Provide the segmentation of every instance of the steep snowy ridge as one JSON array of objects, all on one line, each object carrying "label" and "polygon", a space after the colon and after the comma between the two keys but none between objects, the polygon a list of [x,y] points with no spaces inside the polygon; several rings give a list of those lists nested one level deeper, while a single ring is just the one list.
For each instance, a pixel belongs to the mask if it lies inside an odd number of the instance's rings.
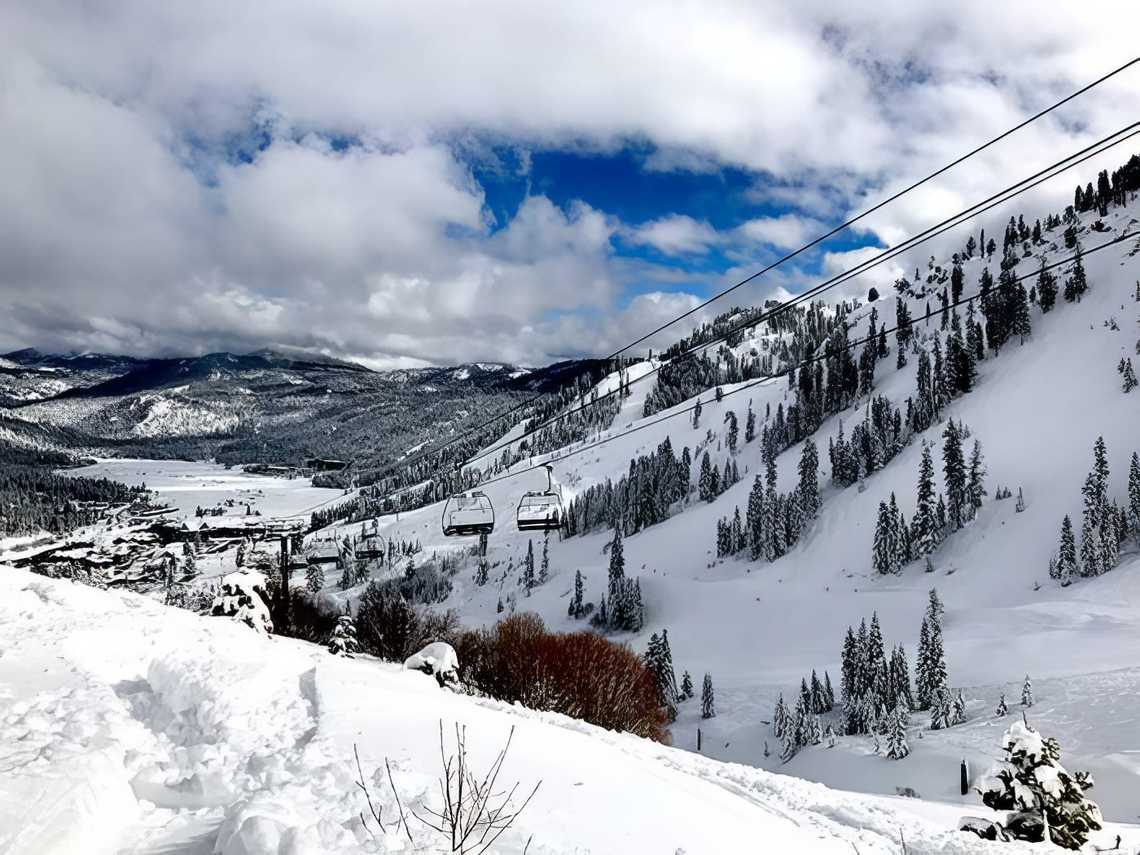
[{"label": "steep snowy ridge", "polygon": [[[456,608],[467,623],[493,624],[500,606],[538,613],[555,629],[582,628],[566,615],[576,570],[586,578],[585,600],[596,601],[606,591],[608,530],[550,543],[552,579],[526,596],[516,576],[530,536],[514,531],[511,516],[523,492],[545,486],[545,474],[528,467],[548,460],[567,501],[587,487],[627,474],[631,457],[652,452],[668,437],[676,454],[686,447],[692,452],[694,484],[704,450],[721,469],[727,459],[725,415],[734,410],[743,434],[735,458],[742,480],[708,504],[692,496],[679,513],[625,540],[626,573],[640,579],[647,620],[641,633],[616,637],[643,651],[651,634],[668,628],[677,672],[711,673],[716,685],[718,717],[701,723],[694,700],[684,705],[672,732],[677,745],[694,746],[699,725],[713,756],[821,780],[834,785],[885,793],[907,786],[928,797],[978,803],[958,793],[958,762],[967,759],[974,783],[997,758],[1003,722],[992,715],[1001,691],[1012,701],[1026,672],[1043,688],[1030,719],[1061,741],[1070,768],[1089,768],[1100,783],[1092,792],[1110,818],[1131,819],[1140,778],[1140,713],[1109,713],[1115,692],[1137,687],[1135,664],[1140,658],[1140,554],[1131,536],[1118,566],[1105,575],[1061,588],[1047,573],[1064,514],[1080,520],[1082,483],[1092,464],[1093,441],[1105,437],[1110,467],[1109,497],[1125,504],[1128,458],[1140,448],[1140,393],[1123,394],[1116,363],[1135,354],[1140,325],[1138,236],[1084,258],[1090,289],[1080,302],[1059,301],[1050,314],[1031,306],[1032,337],[978,363],[975,390],[950,402],[939,421],[858,487],[831,486],[827,441],[865,417],[865,401],[824,421],[813,437],[821,458],[822,509],[797,546],[775,562],[715,557],[715,520],[745,510],[753,476],[764,469],[758,442],[743,442],[744,415],[750,401],[761,430],[766,412],[795,401],[786,377],[722,387],[723,400],[705,390],[699,429],[692,426],[692,399],[646,419],[630,400],[608,431],[567,448],[516,464],[517,476],[486,484],[500,520],[490,540],[491,583],[480,588],[462,571],[444,608]],[[912,660],[928,591],[936,586],[947,608],[944,631],[951,686],[966,691],[968,726],[924,734],[922,713],[911,720],[911,756],[898,762],[874,756],[870,737],[845,737],[835,749],[806,748],[784,766],[769,724],[777,695],[791,696],[813,668],[838,682],[838,661],[845,628],[877,612],[889,645],[902,642]],[[870,565],[877,504],[894,494],[907,519],[913,519],[922,439],[935,444],[936,488],[942,492],[941,435],[948,417],[965,423],[984,449],[988,497],[974,522],[950,536],[932,556],[933,574],[914,561],[897,576],[878,576]],[[439,504],[379,521],[383,535],[422,543],[427,552],[457,548],[439,533]],[[897,371],[893,334],[888,357],[877,364],[874,390],[900,408],[915,391],[915,357]],[[1091,229],[1096,214],[1083,215],[1079,237],[1086,249],[1136,229],[1137,203],[1104,216],[1105,233]],[[885,297],[850,314],[851,341],[864,337],[872,308],[888,330],[895,325],[894,288],[870,278]],[[1042,253],[1048,264],[1070,256],[1057,227],[1014,270],[1032,286]],[[927,301],[937,310],[937,298],[924,294],[906,299],[918,338],[929,349],[941,316],[924,319]],[[797,442],[778,457],[778,490],[793,489],[801,447]],[[966,297],[976,293],[983,263],[977,256],[963,264]],[[1026,509],[993,498],[998,486],[1024,491]],[[743,355],[765,334],[759,330],[734,349]],[[639,400],[651,382],[631,386]],[[616,383],[612,375],[598,387],[602,393]],[[996,278],[1000,254],[988,263]],[[1063,282],[1069,267],[1054,272]],[[519,440],[517,427],[504,440]]]},{"label": "steep snowy ridge", "polygon": [[[900,831],[913,851],[931,853],[1029,852],[1030,848],[989,843],[953,831],[957,809],[913,800],[858,796],[742,766],[726,765],[633,737],[607,732],[573,720],[451,694],[425,676],[370,660],[333,658],[322,648],[258,634],[226,618],[199,618],[136,595],[100,591],[3,567],[0,579],[0,731],[5,749],[5,775],[0,781],[0,850],[13,855],[59,853],[150,855],[162,852],[261,855],[406,851],[402,830],[363,827],[369,809],[357,787],[353,750],[356,746],[371,797],[387,824],[398,815],[384,760],[388,759],[404,810],[435,803],[440,724],[467,726],[474,768],[484,769],[515,728],[504,775],[528,790],[541,780],[535,799],[494,849],[501,853],[578,853],[685,852],[692,855],[743,851],[762,841],[766,851],[897,853]],[[450,851],[413,819],[416,852]],[[1113,827],[1130,839],[1140,840],[1140,830]]]}]

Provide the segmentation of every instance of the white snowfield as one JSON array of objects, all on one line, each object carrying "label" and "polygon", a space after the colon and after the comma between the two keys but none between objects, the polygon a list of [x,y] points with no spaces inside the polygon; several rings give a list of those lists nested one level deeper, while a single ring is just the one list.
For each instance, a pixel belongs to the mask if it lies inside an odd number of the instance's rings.
[{"label": "white snowfield", "polygon": [[[490,584],[475,586],[473,565],[454,578],[454,592],[439,609],[456,609],[466,624],[490,625],[499,619],[498,602],[540,614],[555,631],[587,628],[566,615],[577,569],[585,578],[585,600],[597,603],[607,588],[609,530],[549,543],[551,579],[527,597],[517,582],[529,539],[541,550],[543,537],[515,531],[513,513],[524,491],[545,488],[546,474],[526,467],[549,461],[567,500],[589,486],[627,474],[631,456],[652,453],[667,436],[678,456],[686,445],[693,453],[693,485],[705,450],[722,470],[727,459],[725,416],[734,410],[742,431],[736,459],[742,480],[708,505],[695,497],[670,519],[624,539],[626,575],[639,578],[646,610],[643,632],[616,638],[643,652],[651,634],[668,628],[677,678],[688,669],[698,686],[706,670],[714,680],[718,716],[701,723],[697,700],[683,704],[673,731],[675,744],[695,749],[697,726],[703,727],[705,754],[861,791],[888,794],[907,786],[926,798],[959,802],[959,762],[968,760],[972,784],[1001,756],[1000,739],[1010,720],[993,715],[1002,691],[1016,717],[1022,678],[1030,673],[1038,695],[1029,722],[1060,741],[1066,768],[1090,770],[1097,783],[1090,794],[1110,820],[1135,821],[1140,809],[1140,552],[1130,536],[1115,570],[1062,589],[1046,572],[1066,513],[1080,530],[1083,482],[1092,465],[1092,445],[1101,434],[1108,445],[1111,498],[1125,504],[1129,458],[1140,449],[1140,388],[1124,395],[1116,366],[1123,356],[1140,365],[1140,303],[1134,299],[1140,276],[1140,202],[1103,217],[1108,233],[1090,230],[1095,214],[1084,214],[1080,239],[1087,249],[1130,230],[1138,236],[1084,258],[1090,289],[1079,304],[1059,300],[1049,315],[1031,306],[1032,337],[978,363],[976,389],[950,403],[939,422],[866,480],[864,491],[831,487],[828,440],[865,418],[865,401],[826,421],[813,437],[820,457],[821,513],[794,549],[776,562],[715,558],[715,520],[746,508],[753,477],[763,469],[759,441],[743,442],[749,401],[762,428],[766,407],[794,402],[785,376],[738,393],[729,384],[720,403],[709,389],[700,395],[703,411],[698,429],[688,413],[664,422],[663,414],[692,407],[694,399],[644,420],[639,414],[653,380],[637,383],[604,437],[642,428],[569,458],[576,445],[517,465],[516,475],[482,487],[495,504],[497,524],[489,540]],[[780,692],[792,703],[802,677],[827,669],[838,694],[840,653],[845,630],[877,611],[888,646],[904,643],[912,670],[927,591],[936,586],[946,607],[944,638],[951,687],[965,690],[968,722],[941,732],[923,732],[930,718],[916,712],[910,731],[911,756],[897,762],[876,755],[869,737],[843,737],[835,748],[808,747],[785,765],[769,723]],[[913,518],[922,438],[935,443],[936,490],[943,491],[941,449],[946,417],[965,422],[984,448],[988,497],[975,522],[953,535],[931,556],[935,573],[914,561],[897,576],[877,576],[870,566],[877,505],[894,493],[908,520]],[[441,536],[439,504],[379,521],[382,536],[422,543],[426,552],[470,547],[474,539]],[[888,357],[877,364],[875,390],[903,409],[915,390],[915,355],[898,371],[893,334]],[[864,277],[884,295],[873,306],[887,329],[895,324],[895,295],[886,273]],[[797,443],[778,457],[780,491],[795,487],[801,446]],[[939,329],[940,315],[924,320],[926,298],[909,301],[919,337]],[[1046,234],[1050,245],[1033,250],[1050,263],[1068,257],[1059,228]],[[965,294],[976,294],[983,264],[977,256],[964,264]],[[1026,510],[1017,514],[1014,500],[994,501],[997,486],[1024,490]],[[855,311],[852,341],[866,335],[870,304]],[[1039,262],[1035,255],[1016,267],[1034,285]],[[987,264],[996,278],[1000,253]],[[602,393],[615,385],[612,376],[598,386]],[[759,343],[748,335],[738,353]],[[1054,271],[1062,284],[1069,270]]]},{"label": "white snowfield", "polygon": [[[731,765],[556,716],[452,694],[427,676],[371,660],[335,658],[316,645],[262,636],[230,619],[199,617],[133,594],[102,591],[0,567],[0,851],[6,855],[173,855],[318,855],[322,853],[449,852],[411,819],[415,849],[393,824],[398,813],[383,762],[388,758],[404,810],[433,803],[439,764],[439,727],[466,726],[470,763],[484,770],[515,728],[501,782],[539,791],[518,822],[490,851],[517,855],[671,853],[898,853],[901,833],[913,853],[1031,852],[1028,846],[987,843],[954,830],[961,808],[912,800],[857,795],[739,765]],[[368,808],[356,786],[355,745],[372,798],[388,829],[364,828]],[[1130,841],[1140,841],[1134,829],[1109,828],[1102,835],[1123,831]]]}]

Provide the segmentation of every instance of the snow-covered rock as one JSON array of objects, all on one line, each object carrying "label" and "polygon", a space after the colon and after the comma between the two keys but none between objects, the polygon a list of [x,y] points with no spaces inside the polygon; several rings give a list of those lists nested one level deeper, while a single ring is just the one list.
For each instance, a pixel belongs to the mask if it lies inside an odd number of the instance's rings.
[{"label": "snow-covered rock", "polygon": [[420,671],[436,676],[444,680],[455,681],[458,677],[459,662],[457,654],[453,646],[446,642],[431,642],[404,662],[404,669]]}]

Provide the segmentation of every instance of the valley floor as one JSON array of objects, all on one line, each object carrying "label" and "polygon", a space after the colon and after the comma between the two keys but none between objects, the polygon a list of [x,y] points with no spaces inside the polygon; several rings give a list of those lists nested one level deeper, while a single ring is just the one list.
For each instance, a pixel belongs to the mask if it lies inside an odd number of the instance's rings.
[{"label": "valley floor", "polygon": [[236,506],[235,512],[243,512],[246,504],[264,516],[279,517],[309,514],[314,507],[337,499],[344,492],[337,489],[314,487],[308,478],[281,478],[245,473],[239,468],[227,468],[221,464],[204,461],[157,460],[124,458],[102,460],[90,466],[67,470],[67,474],[97,478],[106,478],[132,486],[144,485],[158,494],[159,501],[177,508],[182,518],[193,518],[197,506],[208,509],[232,499]]}]

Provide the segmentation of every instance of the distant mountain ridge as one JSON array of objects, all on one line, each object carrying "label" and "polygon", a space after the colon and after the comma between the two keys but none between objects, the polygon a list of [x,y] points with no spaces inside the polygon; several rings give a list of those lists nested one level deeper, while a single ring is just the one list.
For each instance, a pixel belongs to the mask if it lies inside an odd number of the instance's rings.
[{"label": "distant mountain ridge", "polygon": [[434,445],[536,396],[540,400],[603,366],[596,360],[566,361],[536,369],[489,362],[411,369],[373,370],[359,364],[315,354],[264,350],[243,354],[220,352],[191,357],[141,358],[108,354],[50,354],[29,348],[0,355],[0,409],[23,422],[49,428],[57,451],[149,457],[217,458],[226,462],[295,463],[313,455],[358,460],[372,469],[400,459],[409,447]]}]

